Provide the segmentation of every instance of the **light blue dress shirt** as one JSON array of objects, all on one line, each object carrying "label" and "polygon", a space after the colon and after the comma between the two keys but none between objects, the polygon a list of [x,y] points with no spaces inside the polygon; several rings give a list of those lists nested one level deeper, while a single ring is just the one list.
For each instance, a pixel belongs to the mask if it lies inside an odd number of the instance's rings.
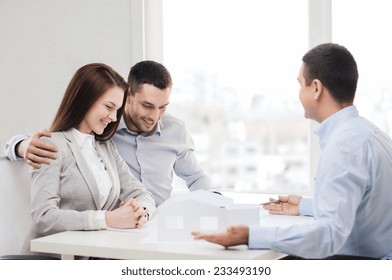
[{"label": "light blue dress shirt", "polygon": [[138,134],[127,129],[123,120],[121,120],[118,130],[112,139],[121,155],[129,166],[132,173],[154,196],[155,201],[158,206],[170,197],[172,191],[173,171],[176,175],[185,180],[187,187],[192,191],[201,189],[219,192],[211,180],[205,173],[199,163],[194,154],[194,144],[190,134],[186,131],[184,122],[167,113],[158,122],[157,128],[152,133],[146,134]]},{"label": "light blue dress shirt", "polygon": [[[186,131],[184,122],[167,113],[161,119],[158,123],[157,128],[152,133],[139,135],[127,129],[122,118],[118,130],[112,139],[115,144],[120,154],[125,160],[134,176],[153,194],[157,206],[170,197],[172,191],[173,171],[181,178],[185,180],[187,187],[192,191],[201,189],[218,192],[219,190],[205,173],[199,163],[194,154],[194,144],[190,134]],[[16,135],[9,140],[5,146],[5,155],[11,160],[17,160],[18,158],[15,153],[15,146],[22,140],[28,139],[29,135]]]},{"label": "light blue dress shirt", "polygon": [[322,151],[315,180],[315,193],[313,203],[305,199],[300,211],[304,214],[311,214],[304,205],[313,205],[314,222],[307,224],[297,225],[286,228],[258,227],[250,226],[249,239],[249,248],[270,248],[274,250],[306,258],[322,258],[336,254],[364,256],[379,258],[390,258],[392,254],[392,217],[390,213],[392,208],[392,142],[390,138],[367,120],[359,116],[355,106],[350,106],[336,113],[321,123],[316,132],[320,140],[320,146]]}]

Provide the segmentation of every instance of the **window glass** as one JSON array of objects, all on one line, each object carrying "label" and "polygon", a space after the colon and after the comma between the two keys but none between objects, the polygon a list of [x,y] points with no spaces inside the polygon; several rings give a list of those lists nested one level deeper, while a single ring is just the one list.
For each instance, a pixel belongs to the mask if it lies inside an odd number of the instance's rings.
[{"label": "window glass", "polygon": [[303,109],[298,98],[299,88],[297,78],[303,54],[308,50],[307,0],[278,0],[274,1],[252,0],[163,0],[164,63],[172,74],[174,84],[169,112],[185,121],[188,130],[194,139],[196,147],[195,153],[209,176],[225,191],[272,193],[308,192],[308,160],[307,147],[308,121],[304,118]]},{"label": "window glass", "polygon": [[390,35],[392,23],[392,18],[390,14],[391,1],[385,0],[363,1],[346,0],[333,1],[332,19],[333,27],[332,31],[333,41],[347,47],[354,56],[358,64],[359,78],[355,102],[361,115],[369,119],[392,137],[392,85],[391,72],[392,58],[391,54],[392,46],[392,40]]}]

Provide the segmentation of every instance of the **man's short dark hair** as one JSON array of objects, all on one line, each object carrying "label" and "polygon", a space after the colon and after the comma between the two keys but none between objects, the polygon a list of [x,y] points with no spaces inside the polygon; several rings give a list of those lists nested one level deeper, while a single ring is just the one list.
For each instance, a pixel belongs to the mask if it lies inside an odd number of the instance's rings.
[{"label": "man's short dark hair", "polygon": [[161,64],[157,62],[149,60],[139,62],[133,66],[130,70],[128,78],[128,83],[130,86],[130,91],[133,96],[139,89],[142,84],[149,84],[154,86],[160,89],[165,89],[172,86],[172,79],[170,74],[168,70]]},{"label": "man's short dark hair", "polygon": [[356,61],[350,52],[344,47],[340,45],[331,43],[325,43],[317,46],[308,51],[303,57],[302,60],[304,63],[304,76],[306,84],[309,85],[315,79],[320,80],[324,86],[328,89],[332,97],[339,103],[349,102],[353,102],[356,90],[358,78],[358,71]]}]

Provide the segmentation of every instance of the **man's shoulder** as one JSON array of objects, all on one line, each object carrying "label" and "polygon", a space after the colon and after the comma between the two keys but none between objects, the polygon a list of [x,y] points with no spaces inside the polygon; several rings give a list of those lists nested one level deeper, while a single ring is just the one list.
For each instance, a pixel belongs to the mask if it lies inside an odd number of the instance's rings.
[{"label": "man's shoulder", "polygon": [[375,133],[381,130],[374,124],[368,120],[362,117],[358,116],[349,120],[342,125],[336,129],[336,132],[345,138],[349,141],[362,142],[366,141]]},{"label": "man's shoulder", "polygon": [[[354,153],[364,145],[368,145],[372,143],[377,139],[379,139],[379,135],[383,135],[383,142],[386,143],[392,144],[392,142],[390,138],[374,124],[368,120],[362,117],[358,116],[347,121],[341,125],[336,128],[333,133],[328,142],[333,144],[333,149],[338,149],[346,151],[348,153]],[[380,140],[376,140],[377,143]]]},{"label": "man's shoulder", "polygon": [[168,113],[166,113],[160,120],[162,128],[173,127],[184,129],[185,129],[185,122],[180,119]]}]

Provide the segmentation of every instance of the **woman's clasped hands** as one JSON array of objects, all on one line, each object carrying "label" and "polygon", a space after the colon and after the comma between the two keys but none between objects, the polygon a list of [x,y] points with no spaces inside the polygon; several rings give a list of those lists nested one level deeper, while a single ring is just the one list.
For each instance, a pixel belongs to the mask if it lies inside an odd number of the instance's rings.
[{"label": "woman's clasped hands", "polygon": [[148,220],[148,216],[147,212],[144,207],[143,208],[136,199],[131,199],[125,202],[121,202],[119,207],[111,211],[107,211],[105,217],[107,226],[111,228],[119,228],[123,229],[130,228],[139,228]]}]

